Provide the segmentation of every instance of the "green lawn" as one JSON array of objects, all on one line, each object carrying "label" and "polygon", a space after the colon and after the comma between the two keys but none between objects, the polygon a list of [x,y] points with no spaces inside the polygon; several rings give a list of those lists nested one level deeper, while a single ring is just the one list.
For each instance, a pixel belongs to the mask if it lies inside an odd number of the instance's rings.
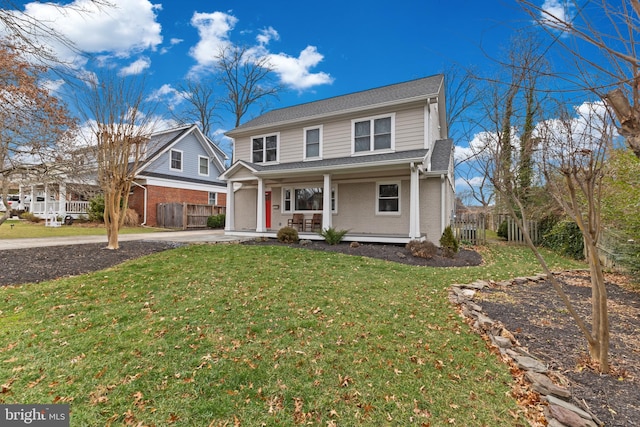
[{"label": "green lawn", "polygon": [[[46,227],[44,222],[34,223],[18,220],[8,220],[0,226],[0,239],[25,238],[52,237],[84,235],[106,235],[106,229],[104,225],[86,224],[75,224],[71,226],[50,227]],[[141,233],[147,233],[159,231],[169,231],[171,230],[145,227],[123,227],[120,231],[121,234]]]},{"label": "green lawn", "polygon": [[[249,426],[338,425],[391,426],[522,426],[526,422],[513,416],[518,410],[510,391],[510,372],[458,316],[446,298],[448,285],[479,279],[502,279],[540,271],[530,254],[523,248],[496,245],[484,251],[485,265],[471,268],[420,268],[358,257],[283,247],[228,245],[193,245],[153,255],[93,274],[32,285],[0,289],[2,301],[0,316],[0,403],[70,403],[72,426],[118,425]],[[549,261],[557,268],[574,268],[579,265],[548,254]]]}]

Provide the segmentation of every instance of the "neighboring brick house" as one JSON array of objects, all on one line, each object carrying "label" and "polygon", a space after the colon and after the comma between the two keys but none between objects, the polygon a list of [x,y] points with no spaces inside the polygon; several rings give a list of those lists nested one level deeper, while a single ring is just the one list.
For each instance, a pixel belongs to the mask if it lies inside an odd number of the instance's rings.
[{"label": "neighboring brick house", "polygon": [[305,238],[320,239],[314,230],[331,228],[350,230],[344,240],[397,243],[405,243],[412,239],[427,239],[437,243],[445,227],[450,224],[455,202],[453,156],[453,142],[448,138],[443,75],[429,77],[294,106],[270,111],[226,133],[234,140],[234,164],[221,176],[228,183],[225,233],[237,235],[274,237],[279,229],[290,224],[296,226]]},{"label": "neighboring brick house", "polygon": [[174,203],[207,204],[222,207],[226,207],[226,183],[219,178],[225,170],[225,162],[228,158],[222,150],[201,132],[197,125],[190,125],[151,134],[146,154],[140,163],[129,201],[129,207],[138,212],[142,225],[157,226],[157,206],[161,203]]}]

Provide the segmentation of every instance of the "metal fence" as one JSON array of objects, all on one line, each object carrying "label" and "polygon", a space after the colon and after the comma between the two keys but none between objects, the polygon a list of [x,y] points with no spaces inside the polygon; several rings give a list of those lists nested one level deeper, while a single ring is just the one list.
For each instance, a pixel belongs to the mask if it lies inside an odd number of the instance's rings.
[{"label": "metal fence", "polygon": [[183,203],[161,203],[157,205],[157,215],[156,219],[159,227],[168,228],[176,228],[186,230],[191,229],[207,228],[207,219],[211,216],[225,213],[225,207],[210,205],[193,204]]}]

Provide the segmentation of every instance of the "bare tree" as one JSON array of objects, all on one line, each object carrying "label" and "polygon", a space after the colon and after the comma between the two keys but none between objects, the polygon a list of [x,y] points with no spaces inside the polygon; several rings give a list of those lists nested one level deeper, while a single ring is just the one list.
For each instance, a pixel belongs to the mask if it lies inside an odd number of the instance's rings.
[{"label": "bare tree", "polygon": [[187,104],[186,108],[172,112],[172,116],[181,124],[194,123],[198,123],[206,136],[213,139],[213,127],[220,117],[217,113],[220,101],[216,96],[215,83],[210,80],[203,80],[189,79],[177,87],[178,96]]},{"label": "bare tree", "polygon": [[553,197],[572,220],[576,222],[583,235],[586,256],[590,269],[592,296],[592,323],[591,331],[586,330],[583,324],[577,323],[588,341],[589,352],[593,360],[597,362],[602,372],[608,372],[609,326],[607,304],[607,292],[597,246],[601,233],[601,196],[605,166],[608,152],[613,143],[613,126],[603,104],[583,104],[582,109],[576,109],[577,117],[573,117],[566,109],[560,108],[558,119],[544,122],[540,130],[540,139],[542,143],[542,163],[548,188]]},{"label": "bare tree", "polygon": [[[73,131],[75,123],[71,118],[65,105],[39,85],[39,78],[47,72],[46,67],[33,65],[21,57],[22,47],[13,44],[1,43],[0,50],[0,181],[2,199],[6,204],[10,182],[23,174],[49,174],[60,166],[58,159],[61,155],[60,149]],[[10,213],[9,206],[5,206],[7,210],[0,219],[0,225],[7,219]]]},{"label": "bare tree", "polygon": [[277,97],[280,87],[272,81],[273,69],[267,56],[255,57],[252,51],[245,47],[239,46],[229,46],[221,49],[217,56],[217,65],[221,81],[228,95],[222,100],[222,106],[235,116],[235,127],[238,127],[249,108],[257,104],[264,106],[269,97]]},{"label": "bare tree", "polygon": [[[581,3],[575,0],[562,2],[563,10],[549,10],[535,4],[529,0],[518,0],[523,9],[541,25],[553,37],[553,41],[574,56],[579,71],[578,75],[584,86],[604,99],[614,112],[619,133],[625,137],[628,145],[638,158],[640,156],[640,62],[637,52],[638,36],[640,28],[640,0],[613,2],[605,0],[597,0]],[[584,49],[584,44],[592,45],[597,49]]]},{"label": "bare tree", "polygon": [[121,78],[108,74],[103,80],[93,82],[79,102],[87,124],[91,124],[91,133],[94,139],[97,168],[98,181],[104,195],[105,205],[104,218],[108,239],[107,249],[119,249],[118,235],[125,219],[130,189],[140,162],[147,147],[148,135],[152,132],[154,105],[146,104],[144,80],[132,78]]}]

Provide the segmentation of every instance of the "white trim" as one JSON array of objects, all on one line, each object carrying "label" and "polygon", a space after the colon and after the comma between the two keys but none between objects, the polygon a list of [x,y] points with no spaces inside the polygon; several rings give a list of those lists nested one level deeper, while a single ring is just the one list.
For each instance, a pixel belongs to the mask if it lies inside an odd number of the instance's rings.
[{"label": "white trim", "polygon": [[[200,176],[204,176],[209,177],[210,175],[210,163],[211,159],[208,157],[200,155],[198,155],[198,167],[197,165],[198,171],[198,175]],[[204,159],[206,160],[207,173],[205,174],[201,173],[201,160]]]},{"label": "white trim", "polygon": [[[249,141],[250,145],[250,162],[258,164],[272,164],[279,163],[280,155],[280,132],[273,132],[260,135],[251,136]],[[270,137],[275,135],[276,139],[276,161],[264,161],[266,158],[266,138]],[[261,137],[263,140],[263,162],[256,162],[252,159],[254,159],[254,154],[253,143],[254,139],[260,139]]]},{"label": "white trim", "polygon": [[[382,216],[401,216],[401,192],[402,190],[401,185],[401,181],[377,181],[375,187],[375,198],[374,196],[375,204],[375,214]],[[398,211],[379,211],[379,194],[381,185],[398,185],[398,197],[397,195],[398,203]]]},{"label": "white trim", "polygon": [[[184,167],[184,154],[183,150],[173,149],[173,148],[169,150],[169,170],[182,172]],[[180,154],[180,168],[174,168],[172,165],[173,161],[172,156],[173,152],[181,153]]]},{"label": "white trim", "polygon": [[[312,126],[303,128],[303,160],[321,160],[323,157],[323,125],[316,126]],[[316,130],[316,128],[319,132],[319,138],[318,145],[319,143],[318,152],[318,156],[308,156],[307,151],[307,132],[311,130]]]},{"label": "white trim", "polygon": [[[396,112],[361,118],[351,120],[351,155],[361,155],[378,154],[388,152],[395,152],[395,124]],[[375,133],[374,135],[375,120],[383,119],[386,118],[391,118],[390,141],[390,148],[380,149],[374,149]],[[369,150],[363,151],[355,151],[355,124],[361,122],[365,122],[370,121]]]},{"label": "white trim", "polygon": [[157,178],[146,178],[138,181],[144,181],[144,185],[149,185],[163,187],[185,189],[201,191],[213,191],[218,188],[223,190],[226,186],[223,184],[215,184],[193,183],[173,180],[171,179]]}]

